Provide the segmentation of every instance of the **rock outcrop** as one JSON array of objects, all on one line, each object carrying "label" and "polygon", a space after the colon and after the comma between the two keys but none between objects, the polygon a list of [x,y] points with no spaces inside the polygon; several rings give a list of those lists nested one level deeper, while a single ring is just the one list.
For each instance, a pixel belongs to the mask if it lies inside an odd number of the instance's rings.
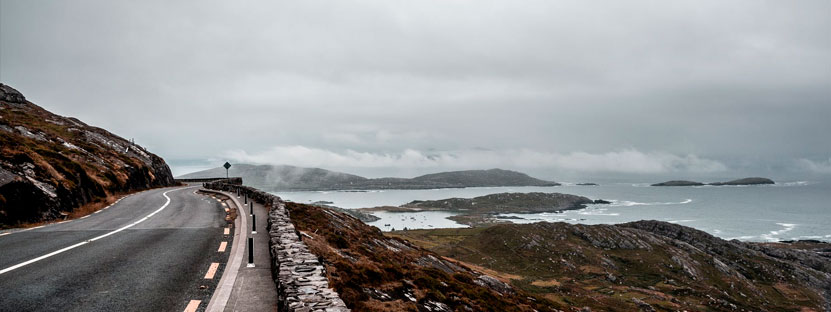
[{"label": "rock outcrop", "polygon": [[100,128],[90,126],[77,119],[56,115],[26,100],[19,91],[0,83],[0,227],[11,226],[27,222],[35,222],[53,219],[72,212],[76,208],[117,193],[130,192],[155,187],[171,186],[175,183],[169,168],[163,159],[149,152],[142,147]]}]

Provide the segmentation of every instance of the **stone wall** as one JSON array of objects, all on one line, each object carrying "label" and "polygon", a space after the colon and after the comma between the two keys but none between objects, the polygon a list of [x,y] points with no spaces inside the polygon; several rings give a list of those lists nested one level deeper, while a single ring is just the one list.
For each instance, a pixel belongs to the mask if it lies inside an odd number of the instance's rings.
[{"label": "stone wall", "polygon": [[272,262],[272,274],[278,289],[278,310],[282,312],[287,311],[309,312],[314,311],[349,311],[337,293],[329,287],[324,266],[319,262],[318,257],[311,253],[301,239],[292,222],[283,202],[279,197],[251,187],[241,185],[241,180],[221,180],[203,184],[206,188],[231,192],[235,193],[239,192],[250,199],[263,205],[269,209],[268,230],[270,239],[269,246]]}]

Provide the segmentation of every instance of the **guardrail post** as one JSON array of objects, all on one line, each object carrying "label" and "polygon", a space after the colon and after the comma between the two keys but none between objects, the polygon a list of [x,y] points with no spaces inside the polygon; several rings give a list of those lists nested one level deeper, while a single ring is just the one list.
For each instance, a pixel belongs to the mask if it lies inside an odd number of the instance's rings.
[{"label": "guardrail post", "polygon": [[245,202],[243,203],[248,204],[248,198],[247,193],[243,193],[245,194],[244,197]]},{"label": "guardrail post", "polygon": [[250,216],[251,216],[255,215],[253,213],[253,202],[250,202],[249,205],[250,209],[249,214],[250,212]]},{"label": "guardrail post", "polygon": [[252,218],[252,234],[256,234],[256,216],[252,214],[251,216]]},{"label": "guardrail post", "polygon": [[253,260],[253,247],[254,249],[253,242],[253,237],[249,237],[248,240],[249,253],[248,254],[248,262],[247,267],[255,267]]}]

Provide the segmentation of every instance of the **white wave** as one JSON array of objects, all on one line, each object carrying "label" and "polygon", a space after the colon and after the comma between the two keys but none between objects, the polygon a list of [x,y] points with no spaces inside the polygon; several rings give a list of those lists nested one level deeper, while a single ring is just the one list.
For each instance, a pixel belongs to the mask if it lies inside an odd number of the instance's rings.
[{"label": "white wave", "polygon": [[721,234],[722,232],[721,230],[717,229],[713,229],[713,233],[716,234]]},{"label": "white wave", "polygon": [[755,238],[758,236],[754,236],[750,235],[752,236],[742,236],[726,238],[726,240],[731,240],[735,239],[742,240],[750,240]]},{"label": "white wave", "polygon": [[635,206],[642,206],[665,205],[671,205],[688,204],[694,201],[691,199],[687,199],[680,202],[655,202],[647,203],[631,201],[621,200],[611,200],[612,204],[609,204],[609,206],[616,207],[622,206],[626,207]]},{"label": "white wave", "polygon": [[760,239],[761,238],[768,241],[779,241],[781,240],[778,236],[784,233],[792,231],[797,225],[796,224],[786,223],[776,223],[777,225],[782,226],[782,229],[770,231],[769,233],[760,235]]},{"label": "white wave", "polygon": [[812,183],[808,181],[794,181],[792,182],[786,182],[778,184],[774,184],[776,185],[785,186],[804,186],[809,185]]},{"label": "white wave", "polygon": [[604,216],[618,216],[621,214],[617,213],[608,213],[604,212],[608,209],[597,209],[588,208],[577,211],[578,214],[583,215]]},{"label": "white wave", "polygon": [[691,187],[693,188],[712,188],[717,187],[717,186],[706,184],[702,185],[697,185]]},{"label": "white wave", "polygon": [[676,224],[681,223],[693,222],[697,220],[687,219],[683,219],[685,220],[672,220],[666,222],[671,223],[672,223]]}]

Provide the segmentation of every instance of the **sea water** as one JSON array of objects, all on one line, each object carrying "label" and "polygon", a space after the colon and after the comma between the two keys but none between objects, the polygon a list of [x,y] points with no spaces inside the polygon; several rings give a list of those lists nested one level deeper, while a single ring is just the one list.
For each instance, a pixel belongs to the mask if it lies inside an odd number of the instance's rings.
[{"label": "sea water", "polygon": [[[435,200],[455,197],[466,198],[506,192],[555,192],[585,196],[592,199],[603,199],[613,202],[607,205],[590,205],[585,209],[565,211],[560,213],[504,214],[504,220],[519,223],[530,223],[543,221],[591,224],[611,224],[642,220],[660,220],[692,227],[722,238],[750,241],[774,241],[800,239],[831,241],[831,181],[783,181],[773,185],[743,186],[654,187],[646,183],[609,183],[596,186],[579,186],[569,183],[553,187],[490,187],[418,190],[394,190],[305,192],[274,192],[286,200],[302,203],[329,201],[335,206],[349,209],[382,206],[398,206],[414,200]],[[427,228],[466,227],[446,218],[457,213],[432,211],[411,213],[374,212],[381,220],[369,223],[383,230]]]}]

